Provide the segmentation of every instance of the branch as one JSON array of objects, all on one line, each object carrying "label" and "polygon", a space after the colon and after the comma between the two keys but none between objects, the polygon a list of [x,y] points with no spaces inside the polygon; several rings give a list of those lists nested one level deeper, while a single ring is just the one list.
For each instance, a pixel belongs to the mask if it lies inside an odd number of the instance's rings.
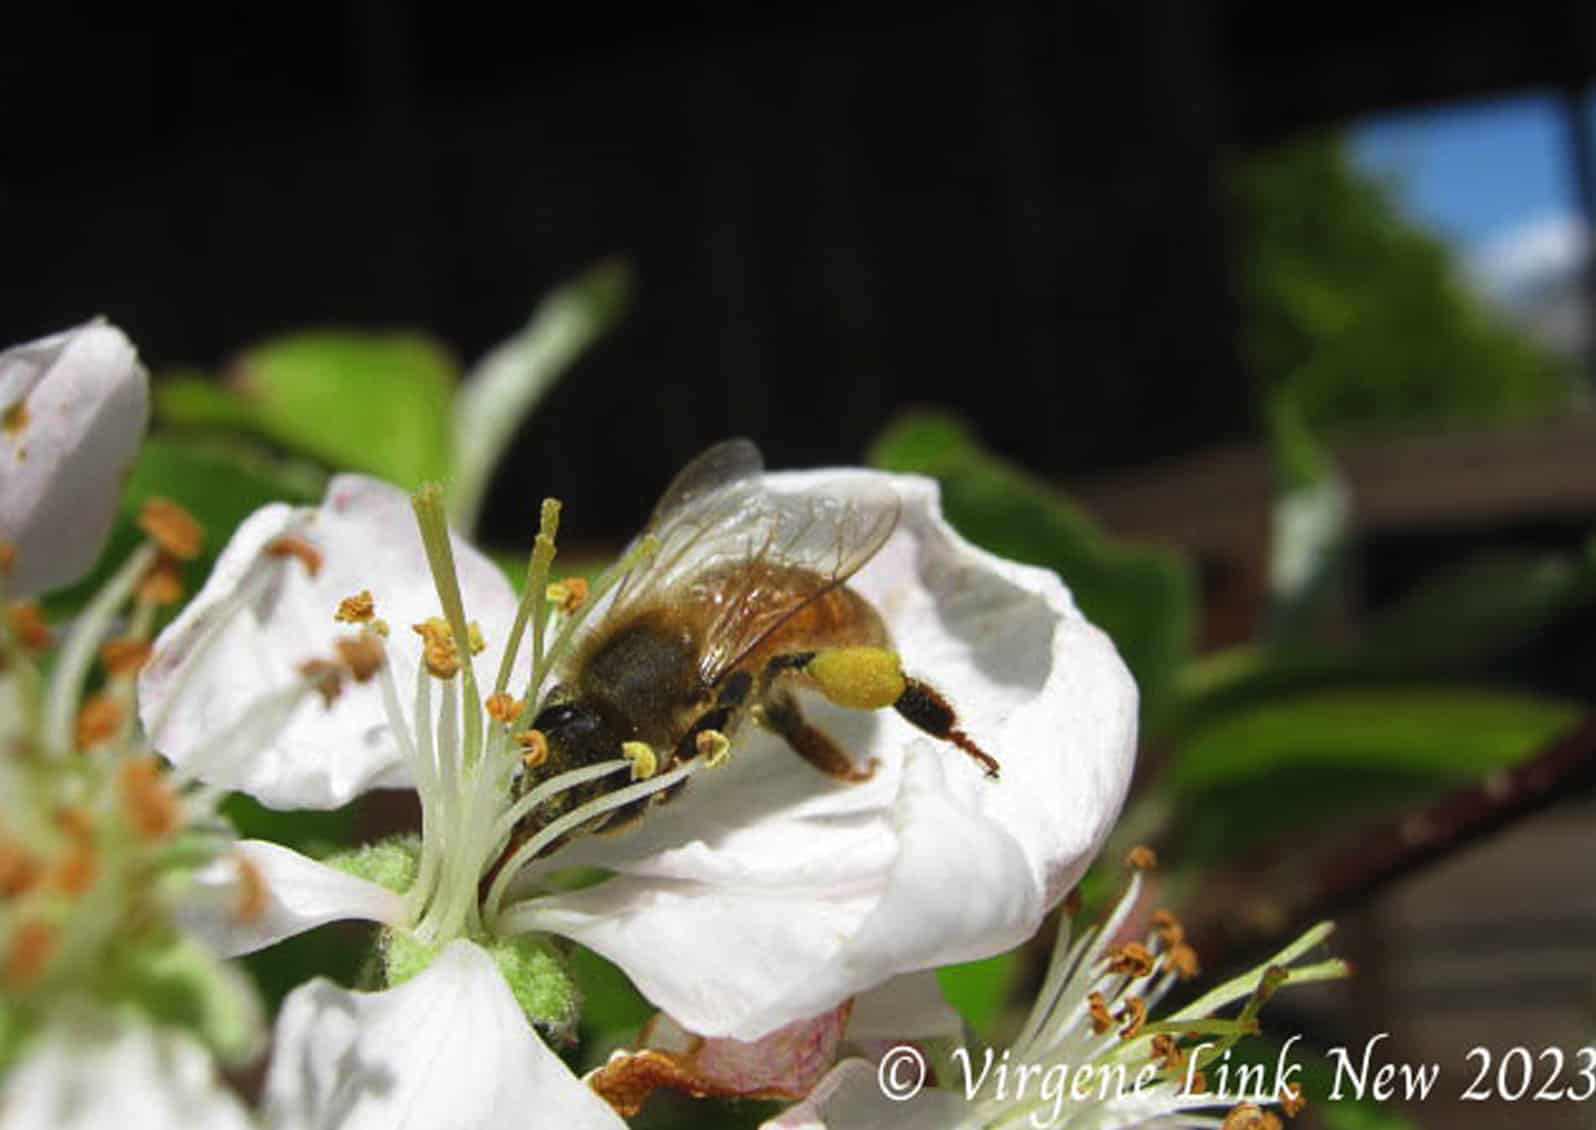
[{"label": "branch", "polygon": [[1596,717],[1594,713],[1526,762],[1395,818],[1358,831],[1355,840],[1309,856],[1307,862],[1289,861],[1261,876],[1258,871],[1222,873],[1209,880],[1185,916],[1190,933],[1207,965],[1218,968],[1252,950],[1269,948],[1313,923],[1362,905],[1385,887],[1585,789],[1596,788]]}]

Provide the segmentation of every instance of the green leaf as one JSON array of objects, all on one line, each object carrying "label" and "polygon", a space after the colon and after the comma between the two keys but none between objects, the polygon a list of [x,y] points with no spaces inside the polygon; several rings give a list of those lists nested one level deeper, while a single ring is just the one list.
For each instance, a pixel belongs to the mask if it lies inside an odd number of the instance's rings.
[{"label": "green leaf", "polygon": [[1514,763],[1574,724],[1583,713],[1576,704],[1484,689],[1409,687],[1319,691],[1253,704],[1209,720],[1184,735],[1169,774],[1177,792],[1193,792],[1219,782],[1289,766],[1326,765],[1348,770],[1385,769],[1423,773],[1439,780],[1461,782]]},{"label": "green leaf", "polygon": [[158,414],[164,422],[185,427],[198,427],[248,431],[255,427],[255,410],[248,401],[230,393],[204,373],[184,370],[162,374],[154,389]]},{"label": "green leaf", "polygon": [[924,473],[940,480],[947,519],[966,537],[990,551],[1015,560],[1052,568],[1064,578],[1085,616],[1108,633],[1139,682],[1144,730],[1154,732],[1167,721],[1176,673],[1190,654],[1196,594],[1193,571],[1185,560],[1165,551],[1113,541],[1060,492],[983,450],[961,424],[945,416],[922,414],[899,419],[873,446],[871,461],[888,470]]},{"label": "green leaf", "polygon": [[1247,232],[1241,278],[1245,317],[1242,343],[1253,369],[1270,387],[1288,387],[1314,432],[1408,428],[1436,421],[1507,421],[1542,418],[1567,410],[1578,388],[1568,365],[1508,322],[1466,282],[1466,273],[1444,241],[1405,218],[1388,187],[1360,169],[1338,137],[1312,139],[1249,158],[1236,166],[1233,184]]},{"label": "green leaf", "polygon": [[601,336],[619,322],[627,306],[631,285],[630,269],[624,262],[612,260],[603,262],[549,295],[539,304],[527,326],[498,346],[474,366],[455,398],[452,421],[453,457],[449,497],[451,521],[461,530],[473,531],[492,473],[523,420],[566,370]]},{"label": "green leaf", "polygon": [[603,957],[583,947],[573,945],[566,957],[566,967],[580,990],[582,998],[581,1025],[585,1038],[601,1046],[602,1053],[609,1050],[605,1043],[620,1033],[634,1034],[656,1011],[632,984],[623,971]]},{"label": "green leaf", "polygon": [[992,1024],[1006,1004],[1019,967],[1019,951],[1015,950],[982,960],[943,967],[937,970],[937,981],[948,1001],[960,1014],[973,1031],[984,1034],[990,1033]]},{"label": "green leaf", "polygon": [[1573,725],[1584,712],[1578,705],[1486,690],[1419,687],[1319,691],[1251,704],[1194,726],[1178,746],[1163,784],[1175,797],[1174,822],[1182,836],[1171,854],[1189,868],[1233,859],[1261,844],[1284,840],[1305,829],[1349,831],[1348,826],[1431,799],[1441,791],[1466,785],[1497,769],[1519,763]]},{"label": "green leaf", "polygon": [[274,339],[246,350],[229,368],[225,389],[203,392],[193,378],[156,382],[157,416],[168,423],[246,428],[295,452],[313,456],[330,467],[367,471],[409,489],[446,476],[450,470],[448,420],[458,365],[432,338],[413,332],[304,331]]},{"label": "green leaf", "polygon": [[1579,555],[1503,553],[1480,557],[1427,584],[1368,627],[1358,641],[1336,648],[1294,647],[1234,650],[1202,658],[1180,673],[1182,727],[1198,724],[1201,718],[1248,703],[1325,684],[1465,675],[1559,620],[1596,603],[1596,551]]},{"label": "green leaf", "polygon": [[217,551],[233,529],[257,508],[272,502],[308,503],[320,498],[325,478],[313,468],[272,458],[256,448],[204,439],[153,438],[144,445],[124,491],[123,513],[135,517],[146,500],[157,495],[179,502],[207,527],[207,547]]}]

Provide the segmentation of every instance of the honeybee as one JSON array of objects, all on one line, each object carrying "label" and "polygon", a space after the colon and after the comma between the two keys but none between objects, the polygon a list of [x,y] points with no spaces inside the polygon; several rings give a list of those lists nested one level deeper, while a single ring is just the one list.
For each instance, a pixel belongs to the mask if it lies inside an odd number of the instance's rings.
[{"label": "honeybee", "polygon": [[[963,750],[993,779],[1000,765],[962,731],[953,707],[929,684],[904,674],[880,613],[846,583],[884,546],[898,522],[901,501],[887,484],[852,480],[787,495],[765,489],[761,454],[748,439],[735,439],[710,447],[679,473],[663,495],[642,535],[656,540],[656,552],[628,575],[555,671],[555,681],[532,722],[545,739],[547,754],[534,771],[523,774],[516,790],[521,793],[556,774],[616,758],[625,744],[646,743],[663,771],[727,743],[749,722],[771,730],[818,770],[840,781],[861,782],[874,775],[876,763],[858,766],[830,737],[805,719],[793,690],[805,684],[844,708],[892,709],[916,727]],[[539,826],[617,786],[602,781],[564,791],[528,817]],[[688,782],[597,817],[583,831],[613,831],[632,823],[648,805],[663,802]]]}]

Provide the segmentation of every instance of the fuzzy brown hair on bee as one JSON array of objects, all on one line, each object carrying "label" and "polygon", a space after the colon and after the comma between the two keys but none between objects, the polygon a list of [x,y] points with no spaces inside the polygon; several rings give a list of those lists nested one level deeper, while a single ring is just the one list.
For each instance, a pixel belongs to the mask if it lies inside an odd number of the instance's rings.
[{"label": "fuzzy brown hair on bee", "polygon": [[[914,726],[961,749],[994,779],[1000,765],[964,733],[952,705],[933,687],[906,674],[877,609],[846,582],[884,546],[898,520],[900,503],[892,488],[880,480],[854,479],[786,495],[765,488],[762,458],[752,442],[740,439],[717,444],[688,465],[668,487],[643,535],[654,549],[620,584],[555,673],[555,685],[540,704],[532,725],[546,739],[547,755],[520,777],[520,794],[562,772],[610,761],[628,750],[644,754],[652,773],[697,757],[722,755],[743,725],[757,724],[781,736],[792,750],[826,775],[851,783],[870,779],[877,764],[860,765],[802,714],[794,689],[806,685],[842,707],[865,710],[891,708]],[[528,833],[618,787],[604,778],[560,793],[526,815]],[[635,821],[649,805],[666,802],[687,781],[598,816],[581,831],[614,831]]]}]

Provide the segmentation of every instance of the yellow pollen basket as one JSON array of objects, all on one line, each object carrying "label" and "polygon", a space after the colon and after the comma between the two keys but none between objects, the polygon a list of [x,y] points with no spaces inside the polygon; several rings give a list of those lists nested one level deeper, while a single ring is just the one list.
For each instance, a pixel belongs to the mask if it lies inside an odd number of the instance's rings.
[{"label": "yellow pollen basket", "polygon": [[872,647],[848,647],[820,651],[803,669],[815,680],[823,694],[832,702],[849,709],[872,710],[890,707],[903,695],[907,684],[902,672],[900,658],[895,651]]}]

